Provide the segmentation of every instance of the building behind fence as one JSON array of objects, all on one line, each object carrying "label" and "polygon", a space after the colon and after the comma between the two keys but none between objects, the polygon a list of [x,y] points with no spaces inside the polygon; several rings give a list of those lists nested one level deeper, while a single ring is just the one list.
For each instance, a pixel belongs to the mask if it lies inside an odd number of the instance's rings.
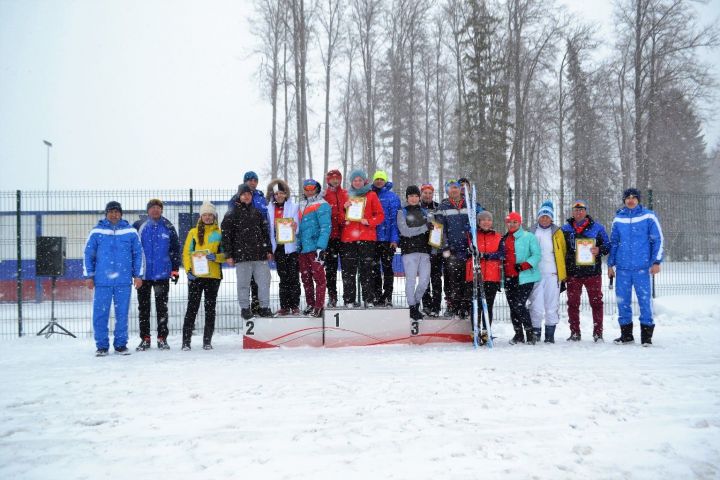
[{"label": "building behind fence", "polygon": [[[82,275],[82,262],[85,243],[90,231],[104,215],[103,210],[107,201],[116,200],[123,205],[123,218],[132,223],[146,213],[146,203],[151,198],[161,198],[165,205],[163,214],[176,226],[182,242],[196,222],[201,201],[208,200],[215,204],[221,219],[234,190],[178,190],[18,192],[0,192],[0,337],[8,338],[37,333],[51,318],[51,278],[35,276],[36,237],[57,236],[66,238],[66,256],[64,274],[56,279],[54,313],[57,320],[76,335],[91,335],[92,292],[86,288]],[[720,294],[720,202],[719,194],[688,194],[649,192],[642,202],[657,212],[664,232],[665,262],[661,274],[656,277],[655,290],[657,296],[684,294]],[[530,192],[517,199],[510,190],[506,198],[484,198],[481,191],[477,194],[482,204],[495,215],[495,228],[504,231],[503,218],[511,206],[522,213],[527,227],[534,219],[535,211],[544,200],[550,199],[555,203],[556,223],[560,224],[568,218],[573,198],[553,191]],[[226,268],[218,297],[216,330],[238,331],[241,327],[233,269]],[[582,198],[589,204],[588,213],[610,231],[612,219],[621,202],[620,192],[599,192]],[[181,329],[187,298],[187,287],[183,279],[178,285],[171,285],[169,308],[171,333],[178,333]],[[405,306],[401,258],[396,254],[395,265],[397,274],[393,301],[396,306]],[[510,320],[504,295],[498,295],[495,318],[500,321]],[[604,285],[606,316],[616,312],[615,294]],[[279,308],[277,275],[273,275],[271,290],[271,308]],[[133,297],[130,322],[131,331],[137,331],[137,303]],[[197,322],[198,329],[202,328],[204,312],[200,310]],[[583,309],[588,309],[587,300],[583,295]],[[342,281],[337,287],[342,291]]]}]

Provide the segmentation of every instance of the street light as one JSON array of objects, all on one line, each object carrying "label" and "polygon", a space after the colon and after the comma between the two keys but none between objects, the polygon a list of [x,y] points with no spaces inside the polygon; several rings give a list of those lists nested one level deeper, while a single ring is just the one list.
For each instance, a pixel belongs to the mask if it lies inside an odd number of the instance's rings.
[{"label": "street light", "polygon": [[52,147],[52,143],[46,140],[43,140],[43,143],[46,145],[47,149],[46,173],[46,210],[49,211],[49,177],[50,167],[49,169],[50,161],[50,148]]}]

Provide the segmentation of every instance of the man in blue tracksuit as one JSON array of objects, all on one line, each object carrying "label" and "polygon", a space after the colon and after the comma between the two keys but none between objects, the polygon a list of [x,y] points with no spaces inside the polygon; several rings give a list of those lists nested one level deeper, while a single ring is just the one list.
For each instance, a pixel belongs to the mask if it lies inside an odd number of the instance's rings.
[{"label": "man in blue tracksuit", "polygon": [[615,340],[616,344],[634,343],[631,303],[633,286],[637,297],[640,309],[641,343],[645,346],[651,345],[654,326],[651,298],[651,276],[660,272],[660,265],[663,259],[663,236],[659,221],[654,212],[642,206],[640,190],[629,188],[623,192],[624,207],[618,210],[613,221],[610,239],[610,253],[607,261],[609,278],[617,277],[616,291],[619,314],[619,323],[621,330],[621,336]]},{"label": "man in blue tracksuit", "polygon": [[[252,195],[252,205],[267,219],[268,207],[267,200],[258,187],[259,178],[256,172],[252,171],[247,171],[244,175],[243,180],[243,184],[239,185],[239,190],[242,185],[246,185],[250,188]],[[252,313],[258,315],[260,308],[260,303],[258,295],[258,287],[254,277],[251,277],[251,308]],[[229,200],[227,213],[231,213],[240,202],[240,195],[237,193]]]},{"label": "man in blue tracksuit", "polygon": [[129,351],[127,347],[128,335],[128,312],[132,285],[139,289],[142,284],[141,278],[144,272],[143,251],[137,231],[126,221],[122,219],[122,207],[117,201],[110,201],[105,208],[105,217],[90,233],[85,247],[84,256],[83,272],[88,288],[95,289],[93,311],[93,328],[97,351],[96,356],[107,356],[109,348],[108,324],[111,302],[115,307],[115,324],[113,345],[116,353],[127,355]]},{"label": "man in blue tracksuit", "polygon": [[172,223],[162,215],[164,206],[162,201],[158,199],[151,199],[147,205],[148,218],[134,222],[133,227],[138,230],[145,258],[145,272],[142,285],[138,290],[138,301],[139,325],[141,342],[136,350],[144,351],[150,348],[151,342],[150,322],[151,304],[151,294],[154,289],[156,316],[157,314],[157,345],[159,349],[164,350],[170,349],[167,340],[168,332],[168,305],[169,283],[170,279],[177,284],[181,260],[180,245],[177,232]]},{"label": "man in blue tracksuit", "polygon": [[388,181],[388,174],[383,171],[377,171],[373,176],[373,190],[379,198],[384,214],[384,222],[376,227],[377,238],[375,260],[373,267],[373,274],[374,296],[377,306],[383,306],[392,307],[392,299],[394,280],[393,260],[399,243],[399,231],[397,225],[397,213],[401,206],[399,196],[392,191],[393,183]]}]

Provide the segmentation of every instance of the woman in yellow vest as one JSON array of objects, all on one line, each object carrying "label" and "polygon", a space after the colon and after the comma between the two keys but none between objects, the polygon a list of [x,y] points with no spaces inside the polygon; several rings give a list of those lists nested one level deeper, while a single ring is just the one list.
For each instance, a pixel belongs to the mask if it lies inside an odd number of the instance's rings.
[{"label": "woman in yellow vest", "polygon": [[187,273],[189,291],[187,309],[184,320],[182,350],[187,351],[191,349],[191,339],[201,298],[204,292],[205,322],[203,337],[203,349],[208,350],[212,349],[211,341],[214,330],[216,300],[222,276],[221,264],[225,261],[225,256],[222,252],[221,243],[221,231],[218,225],[216,208],[212,203],[205,201],[200,208],[200,218],[197,225],[189,231],[183,248],[183,262],[184,268]]}]

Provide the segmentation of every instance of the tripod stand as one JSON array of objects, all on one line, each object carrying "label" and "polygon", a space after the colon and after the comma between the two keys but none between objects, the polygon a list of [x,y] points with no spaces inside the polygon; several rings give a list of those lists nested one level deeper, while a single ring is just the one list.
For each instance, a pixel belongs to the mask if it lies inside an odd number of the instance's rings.
[{"label": "tripod stand", "polygon": [[47,339],[54,333],[59,334],[72,336],[73,338],[77,338],[77,337],[58,323],[55,318],[55,312],[54,308],[55,304],[55,299],[56,283],[57,277],[52,275],[51,280],[51,317],[50,322],[37,333],[38,336],[44,334]]}]

